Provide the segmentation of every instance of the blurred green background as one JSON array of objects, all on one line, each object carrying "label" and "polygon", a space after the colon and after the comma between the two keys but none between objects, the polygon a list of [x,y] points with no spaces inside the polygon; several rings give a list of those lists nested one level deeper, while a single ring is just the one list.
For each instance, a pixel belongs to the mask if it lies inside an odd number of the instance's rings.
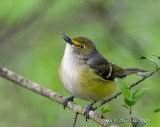
[{"label": "blurred green background", "polygon": [[[151,71],[155,69],[155,67],[150,61],[138,59],[143,56],[154,58],[150,55],[153,53],[160,55],[160,18],[159,14],[160,10],[160,0],[136,0],[132,1],[124,0],[76,0],[34,0],[30,1],[22,0],[0,0],[0,65],[4,66],[25,77],[50,89],[67,97],[69,96],[60,83],[57,74],[57,70],[64,53],[65,43],[61,36],[63,33],[72,38],[73,37],[82,36],[87,37],[94,41],[101,54],[106,58],[124,68],[135,67]],[[71,127],[73,115],[73,112],[68,109],[64,111],[61,105],[12,83],[4,79],[0,78],[0,127]],[[150,88],[133,108],[133,113],[140,117],[140,118],[150,120],[145,127],[155,127],[160,126],[160,113],[153,113],[154,109],[160,107],[160,103],[159,99],[160,95],[160,71],[135,88],[131,89],[134,91],[139,88],[146,87]],[[111,119],[118,118],[128,118],[128,111],[120,105],[123,104],[123,97],[121,96],[109,103],[110,112],[106,114],[106,117]],[[101,127],[98,124],[90,120],[86,122],[83,117],[79,115],[76,127]],[[141,77],[134,75],[124,79],[128,85],[134,82]],[[75,98],[75,102],[86,107],[90,103]],[[126,127],[131,126],[131,124],[123,124],[122,127]],[[98,109],[96,113],[100,113]]]}]

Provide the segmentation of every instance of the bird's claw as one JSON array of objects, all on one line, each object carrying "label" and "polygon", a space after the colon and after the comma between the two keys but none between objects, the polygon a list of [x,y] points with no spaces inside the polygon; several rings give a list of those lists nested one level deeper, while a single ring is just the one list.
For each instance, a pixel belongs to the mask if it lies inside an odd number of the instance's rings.
[{"label": "bird's claw", "polygon": [[65,107],[68,105],[66,104],[70,101],[73,101],[73,98],[75,97],[71,96],[67,98],[66,98],[63,103],[63,107],[65,111]]},{"label": "bird's claw", "polygon": [[84,113],[85,118],[88,123],[87,119],[88,121],[89,118],[89,114],[90,110],[92,110],[93,103],[89,105],[88,105]]}]

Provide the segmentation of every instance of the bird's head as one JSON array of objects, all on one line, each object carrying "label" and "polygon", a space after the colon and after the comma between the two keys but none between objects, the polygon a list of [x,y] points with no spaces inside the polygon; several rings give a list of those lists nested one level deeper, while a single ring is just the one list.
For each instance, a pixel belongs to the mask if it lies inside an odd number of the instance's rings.
[{"label": "bird's head", "polygon": [[72,39],[67,36],[63,34],[62,36],[67,43],[67,47],[68,46],[71,48],[69,49],[73,51],[71,52],[81,56],[87,56],[85,57],[92,55],[97,52],[97,50],[93,42],[87,38],[83,37],[79,37],[73,38]]}]

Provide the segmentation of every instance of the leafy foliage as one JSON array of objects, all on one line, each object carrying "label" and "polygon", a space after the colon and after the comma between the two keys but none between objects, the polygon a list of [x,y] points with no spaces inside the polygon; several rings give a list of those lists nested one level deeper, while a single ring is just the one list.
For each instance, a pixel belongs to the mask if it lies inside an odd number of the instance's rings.
[{"label": "leafy foliage", "polygon": [[130,91],[128,87],[122,80],[117,78],[116,80],[115,78],[116,83],[118,87],[126,98],[131,98],[131,94]]},{"label": "leafy foliage", "polygon": [[145,88],[139,89],[134,92],[133,93],[132,95],[127,85],[120,79],[115,79],[116,83],[118,87],[121,91],[125,98],[124,99],[125,104],[121,105],[124,107],[128,110],[130,111],[131,122],[134,127],[144,126],[146,123],[146,122],[139,118],[135,115],[134,116],[131,112],[131,106],[134,106],[137,101],[138,103],[138,101],[144,93],[144,91],[148,88]]},{"label": "leafy foliage", "polygon": [[154,53],[152,53],[152,56],[156,56],[160,61],[160,56],[159,56]]},{"label": "leafy foliage", "polygon": [[112,111],[107,107],[110,105],[106,105],[106,106],[101,108],[101,113],[102,117],[105,113]]},{"label": "leafy foliage", "polygon": [[117,78],[116,80],[115,78],[116,83],[118,87],[121,91],[125,98],[124,97],[124,102],[128,105],[126,106],[131,106],[135,105],[135,104],[140,98],[143,94],[146,89],[146,88],[139,89],[137,90],[131,95],[131,93],[128,87],[122,80]]},{"label": "leafy foliage", "polygon": [[160,112],[160,108],[158,108],[153,111],[155,112]]},{"label": "leafy foliage", "polygon": [[[147,57],[143,56],[142,55],[141,59],[147,59],[156,65],[157,68],[159,65],[156,61]],[[152,55],[153,55],[153,54],[152,53]]]}]

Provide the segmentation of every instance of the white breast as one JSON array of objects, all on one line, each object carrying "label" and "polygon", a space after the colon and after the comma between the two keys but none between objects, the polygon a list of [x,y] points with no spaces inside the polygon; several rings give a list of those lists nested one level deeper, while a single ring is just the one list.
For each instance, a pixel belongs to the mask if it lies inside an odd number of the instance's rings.
[{"label": "white breast", "polygon": [[78,80],[79,75],[78,66],[78,65],[73,57],[74,57],[72,53],[72,49],[71,45],[67,44],[65,51],[60,67],[60,77],[61,81],[63,84],[63,85],[67,92],[68,92],[72,95],[75,96],[79,96],[79,86],[80,84]]}]

